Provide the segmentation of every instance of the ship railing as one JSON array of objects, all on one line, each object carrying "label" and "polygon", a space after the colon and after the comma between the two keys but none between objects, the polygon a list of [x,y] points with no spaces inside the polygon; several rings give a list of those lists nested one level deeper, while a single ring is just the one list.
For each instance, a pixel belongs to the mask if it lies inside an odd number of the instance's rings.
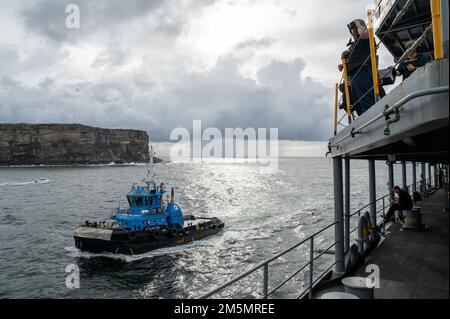
[{"label": "ship railing", "polygon": [[[296,298],[299,299],[306,297],[313,298],[313,289],[318,282],[322,280],[337,263],[341,261],[337,259],[323,271],[314,279],[315,262],[321,257],[326,254],[333,254],[332,248],[336,246],[337,240],[324,249],[315,250],[315,239],[327,230],[339,222],[335,221],[285,250],[262,262],[238,276],[230,280],[216,288],[198,297],[198,299],[205,299],[223,291],[238,282],[249,276],[257,271],[262,269],[263,273],[262,284],[262,293],[263,299],[267,299],[295,277],[301,272],[308,269],[308,282],[306,286]],[[269,265],[292,251],[307,244],[308,246],[309,260],[284,280],[271,289],[269,289]],[[377,215],[382,212],[386,215],[386,209],[391,205],[388,199],[392,194],[388,194],[378,198],[375,202],[377,205],[381,204],[381,208],[377,209]],[[357,215],[360,216],[364,209],[370,208],[371,202],[357,210],[349,216],[351,218]],[[410,194],[415,188],[418,192],[421,181],[417,181],[415,187],[412,183],[407,187]],[[431,180],[425,179],[426,190],[429,190],[431,186]],[[351,230],[350,234],[356,231],[357,227]],[[380,222],[377,226],[381,227],[384,222]],[[315,256],[314,252],[319,252]]]},{"label": "ship railing", "polygon": [[129,208],[119,207],[118,208],[114,208],[112,212],[112,215],[123,214],[129,214]]},{"label": "ship railing", "polygon": [[449,91],[449,86],[443,86],[441,87],[436,87],[417,91],[406,96],[401,100],[389,107],[384,111],[373,118],[367,122],[356,128],[354,127],[352,131],[331,144],[330,143],[330,147],[335,147],[346,139],[355,137],[357,134],[361,134],[365,128],[371,125],[379,120],[388,116],[394,114],[394,119],[390,119],[386,121],[385,134],[390,136],[389,125],[396,122],[400,119],[399,112],[400,107],[412,100],[424,96],[445,93]]},{"label": "ship railing", "polygon": [[[384,217],[387,211],[386,211],[390,206],[390,202],[389,200],[392,195],[391,194],[387,194],[383,196],[376,199],[375,202],[377,208],[376,210],[376,214],[378,217],[381,212]],[[372,201],[364,206],[360,207],[356,211],[349,215],[349,218],[352,218],[356,216],[359,218],[372,204]],[[421,181],[417,181],[414,185],[414,182],[406,187],[409,194],[413,194],[414,190],[420,193]],[[426,192],[431,190],[433,186],[431,179],[425,178],[423,186],[424,187],[423,191]],[[358,225],[350,230],[349,235],[353,234],[358,228]],[[382,227],[384,223],[382,219],[379,223],[377,223],[378,227]]]},{"label": "ship railing", "polygon": [[[321,250],[317,255],[314,255],[315,249],[315,238],[317,237],[339,222],[333,222],[296,244],[287,249],[264,261],[247,271],[205,294],[197,298],[202,299],[208,298],[222,291],[245,278],[259,270],[263,270],[262,286],[263,288],[262,295],[264,299],[267,299],[304,270],[309,269],[308,283],[307,287],[303,289],[297,297],[299,299],[307,296],[311,299],[313,293],[312,289],[317,283],[325,277],[329,272],[340,260],[336,260],[324,271],[316,278],[314,278],[314,262],[325,254],[330,254],[331,249],[336,246],[337,242],[333,243],[326,248]],[[307,244],[309,248],[309,261],[303,264],[300,268],[290,275],[286,279],[279,283],[273,288],[269,290],[269,265],[273,262],[284,256],[290,252]]]},{"label": "ship railing", "polygon": [[[363,33],[367,32],[369,34],[370,48],[370,53],[355,73],[350,77],[347,71],[347,62],[354,53],[354,49],[350,51],[348,56],[342,59],[343,71],[341,78],[335,87],[334,130],[334,135],[337,135],[339,126],[348,127],[355,119],[352,108],[368,95],[373,92],[374,96],[374,105],[380,100],[380,88],[383,84],[383,80],[379,79],[378,70],[378,62],[377,51],[384,39],[401,18],[412,3],[412,1],[407,1],[399,11],[388,29],[376,44],[374,34],[374,29],[372,20],[375,15],[381,18],[384,7],[389,6],[391,3],[385,0],[380,0],[374,10],[368,10],[368,26],[364,29]],[[410,48],[405,51],[392,68],[393,70],[424,42],[428,35],[432,32],[433,36],[434,50],[434,58],[437,60],[444,58],[442,41],[441,8],[438,0],[430,0],[432,17],[432,22]],[[373,86],[355,101],[351,101],[350,96],[350,87],[352,81],[370,61],[373,79]],[[345,109],[345,113],[338,121],[338,106],[342,103],[344,96],[346,101]],[[339,84],[343,84],[345,89],[339,99]],[[343,124],[343,120],[348,117],[348,125]],[[355,132],[352,132],[351,136],[355,137]],[[391,113],[399,107],[390,110]],[[361,36],[356,42],[360,42]],[[429,94],[428,90],[423,93]],[[385,116],[389,114],[381,114]]]}]

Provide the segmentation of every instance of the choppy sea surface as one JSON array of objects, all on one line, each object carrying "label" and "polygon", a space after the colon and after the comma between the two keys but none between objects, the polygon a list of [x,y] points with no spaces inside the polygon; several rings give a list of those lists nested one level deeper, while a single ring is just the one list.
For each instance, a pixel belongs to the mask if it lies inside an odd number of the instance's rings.
[{"label": "choppy sea surface", "polygon": [[[189,164],[162,163],[156,165],[158,179],[175,188],[175,197],[186,213],[202,216],[216,216],[225,221],[225,228],[221,233],[194,243],[133,256],[82,253],[74,247],[72,232],[75,227],[86,220],[102,220],[124,199],[132,182],[140,180],[146,173],[146,165],[137,165],[70,167],[0,167],[0,298],[194,298],[216,287],[333,222],[333,184],[332,161],[326,158],[280,158],[277,174],[263,174],[256,163],[216,164],[211,163]],[[308,245],[303,245],[269,265],[269,287],[273,288],[298,269],[309,259]],[[368,166],[366,161],[352,161],[352,211],[369,202],[368,185]],[[258,271],[221,293],[215,297],[260,297],[262,293],[262,271]],[[303,271],[271,297],[295,299],[306,282],[309,272]],[[80,270],[80,289],[69,289],[66,285],[66,266],[76,264]],[[377,191],[380,196],[387,193],[387,166],[380,162],[377,166]],[[333,227],[315,239],[315,247],[319,249],[329,246],[333,238]],[[323,255],[314,266],[318,275],[333,263],[333,255]],[[399,175],[396,171],[396,182],[400,183]]]}]

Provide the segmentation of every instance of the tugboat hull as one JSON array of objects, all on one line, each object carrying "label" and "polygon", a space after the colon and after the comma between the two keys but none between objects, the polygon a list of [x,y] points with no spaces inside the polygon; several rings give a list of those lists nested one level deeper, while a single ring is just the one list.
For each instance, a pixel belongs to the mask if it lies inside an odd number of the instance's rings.
[{"label": "tugboat hull", "polygon": [[187,221],[182,229],[169,228],[159,229],[148,229],[139,231],[135,231],[124,229],[115,229],[111,230],[80,226],[74,230],[74,235],[75,245],[79,250],[95,253],[109,252],[107,253],[131,255],[145,253],[157,249],[181,245],[213,235],[221,231],[224,226],[223,222],[217,218],[214,218],[203,222],[195,221]]}]

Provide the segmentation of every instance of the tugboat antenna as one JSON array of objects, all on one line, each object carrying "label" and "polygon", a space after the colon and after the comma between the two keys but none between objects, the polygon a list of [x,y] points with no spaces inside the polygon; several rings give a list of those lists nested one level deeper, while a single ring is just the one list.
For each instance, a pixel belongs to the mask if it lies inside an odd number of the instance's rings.
[{"label": "tugboat antenna", "polygon": [[153,159],[154,155],[153,146],[150,146],[150,151],[149,161],[147,165],[147,174],[144,180],[148,187],[150,188],[150,185],[154,184],[156,179],[156,175],[154,167],[154,161]]}]

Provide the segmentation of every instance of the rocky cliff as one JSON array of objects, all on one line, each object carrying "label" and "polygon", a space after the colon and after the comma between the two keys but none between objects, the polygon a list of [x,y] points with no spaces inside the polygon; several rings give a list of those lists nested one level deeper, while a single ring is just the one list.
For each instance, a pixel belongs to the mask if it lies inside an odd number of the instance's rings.
[{"label": "rocky cliff", "polygon": [[146,132],[134,130],[116,129],[107,129],[92,127],[76,124],[0,124],[0,165],[70,165],[118,163],[143,162],[148,161],[149,147],[149,138]]}]

